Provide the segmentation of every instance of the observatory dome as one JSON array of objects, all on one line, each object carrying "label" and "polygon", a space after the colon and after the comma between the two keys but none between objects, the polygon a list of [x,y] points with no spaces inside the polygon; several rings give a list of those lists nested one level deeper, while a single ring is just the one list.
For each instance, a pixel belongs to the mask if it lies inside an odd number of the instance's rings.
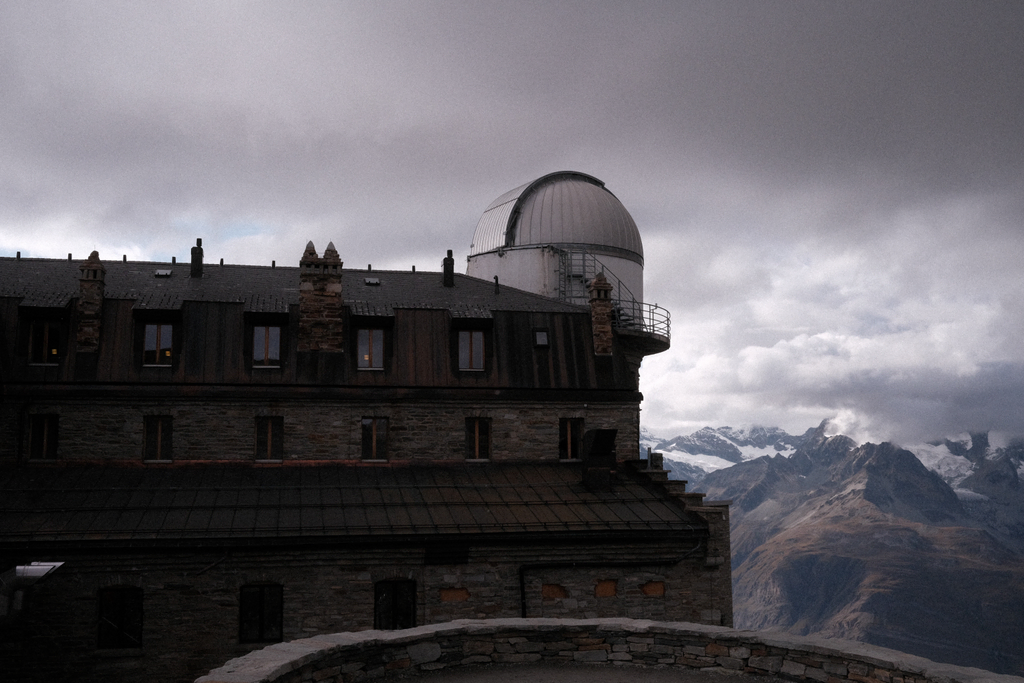
[{"label": "observatory dome", "polygon": [[567,171],[549,174],[503,194],[488,206],[478,223],[470,250],[470,258],[482,254],[526,247],[550,246],[575,250],[581,248],[595,255],[615,255],[643,266],[643,248],[639,232],[633,219],[618,198],[607,189],[602,181],[582,173]]}]

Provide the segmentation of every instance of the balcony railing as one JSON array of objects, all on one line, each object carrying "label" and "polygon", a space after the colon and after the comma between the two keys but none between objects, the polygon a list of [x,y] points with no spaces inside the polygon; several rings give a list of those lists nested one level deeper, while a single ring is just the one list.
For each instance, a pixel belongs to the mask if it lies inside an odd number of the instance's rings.
[{"label": "balcony railing", "polygon": [[594,255],[584,250],[561,251],[559,262],[559,300],[585,305],[590,301],[586,285],[599,273],[603,273],[612,287],[611,297],[613,301],[615,313],[613,324],[617,329],[654,334],[670,339],[670,312],[656,305],[639,302],[625,284],[617,277]]},{"label": "balcony railing", "polygon": [[632,300],[613,299],[614,313],[613,326],[621,330],[625,330],[655,334],[670,339],[671,320],[669,311],[655,304],[649,304]]}]

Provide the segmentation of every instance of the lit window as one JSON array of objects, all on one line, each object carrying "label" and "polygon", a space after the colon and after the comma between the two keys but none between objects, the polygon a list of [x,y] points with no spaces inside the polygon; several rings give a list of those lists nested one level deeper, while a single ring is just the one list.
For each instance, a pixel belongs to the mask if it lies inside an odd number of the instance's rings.
[{"label": "lit window", "polygon": [[99,591],[98,611],[99,611],[98,648],[140,648],[142,644],[143,604],[143,592],[141,588],[130,586],[110,586]]},{"label": "lit window", "polygon": [[488,459],[490,456],[490,418],[471,417],[466,419],[466,459]]},{"label": "lit window", "polygon": [[30,430],[29,438],[30,458],[35,459],[57,459],[58,433],[58,414],[39,414],[30,416],[29,424]]},{"label": "lit window", "polygon": [[145,324],[143,364],[153,366],[170,366],[172,362],[172,348],[173,326],[169,324]]},{"label": "lit window", "polygon": [[484,332],[475,330],[463,330],[459,332],[459,370],[467,370],[480,371],[484,370]]},{"label": "lit window", "polygon": [[283,460],[283,416],[258,416],[256,420],[255,456],[256,460]]},{"label": "lit window", "polygon": [[144,416],[144,460],[161,461],[168,461],[172,459],[172,440],[173,420],[172,416]]},{"label": "lit window", "polygon": [[29,346],[29,353],[30,363],[35,364],[56,365],[58,361],[59,330],[60,326],[58,321],[48,320],[35,320],[30,323]]},{"label": "lit window", "polygon": [[368,460],[385,460],[387,455],[388,418],[368,417],[361,420],[362,442],[362,458]]},{"label": "lit window", "polygon": [[283,630],[283,587],[277,583],[266,585],[249,585],[240,587],[239,638],[240,643],[265,642],[278,642],[282,640]]},{"label": "lit window", "polygon": [[581,449],[583,429],[584,422],[582,418],[562,418],[559,422],[559,455],[560,459],[579,459],[581,455]]},{"label": "lit window", "polygon": [[358,329],[357,334],[357,368],[362,369],[383,369],[384,349],[384,331],[380,329]]},{"label": "lit window", "polygon": [[391,630],[411,628],[416,625],[416,585],[414,580],[386,580],[375,583],[374,629]]},{"label": "lit window", "polygon": [[266,326],[258,325],[254,328],[253,341],[253,367],[280,367],[281,326]]}]

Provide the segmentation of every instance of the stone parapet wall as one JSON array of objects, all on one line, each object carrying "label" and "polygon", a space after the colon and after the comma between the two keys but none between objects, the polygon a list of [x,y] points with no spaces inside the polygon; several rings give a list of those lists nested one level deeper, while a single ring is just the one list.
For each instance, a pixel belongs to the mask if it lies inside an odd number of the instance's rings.
[{"label": "stone parapet wall", "polygon": [[676,622],[659,622],[624,619],[498,619],[490,620],[463,620],[399,631],[370,631],[332,634],[270,646],[234,660],[200,678],[195,683],[339,683],[404,676],[474,665],[546,662],[562,664],[583,663],[617,666],[729,670],[754,674],[769,674],[796,681],[883,683],[1023,683],[1024,678],[993,674],[982,670],[937,663],[916,656],[851,641],[803,637]]}]

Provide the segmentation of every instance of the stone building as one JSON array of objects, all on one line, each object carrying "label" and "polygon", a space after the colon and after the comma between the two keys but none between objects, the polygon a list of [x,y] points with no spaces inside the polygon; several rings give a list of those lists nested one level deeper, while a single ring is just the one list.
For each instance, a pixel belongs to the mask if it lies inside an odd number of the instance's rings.
[{"label": "stone building", "polygon": [[[455,273],[450,251],[439,272],[346,270],[333,243],[321,254],[309,243],[294,268],[205,263],[200,240],[187,264],[88,259],[0,258],[0,656],[7,680],[186,681],[247,650],[316,633],[409,626],[466,617],[557,616],[625,616],[731,625],[728,508],[667,479],[655,458],[638,461],[640,361],[668,347],[667,315],[629,296],[592,243],[585,251],[585,227],[564,225],[574,215],[593,222],[611,203],[589,189],[563,199],[595,206],[567,208],[552,228],[571,231],[577,241],[548,245],[543,258],[560,251],[565,269],[551,273],[551,280],[583,280],[587,292],[524,291],[479,268],[475,277]],[[562,182],[604,186],[582,174],[552,174],[519,191],[512,205]],[[517,231],[523,208],[506,213],[506,230]]]}]

